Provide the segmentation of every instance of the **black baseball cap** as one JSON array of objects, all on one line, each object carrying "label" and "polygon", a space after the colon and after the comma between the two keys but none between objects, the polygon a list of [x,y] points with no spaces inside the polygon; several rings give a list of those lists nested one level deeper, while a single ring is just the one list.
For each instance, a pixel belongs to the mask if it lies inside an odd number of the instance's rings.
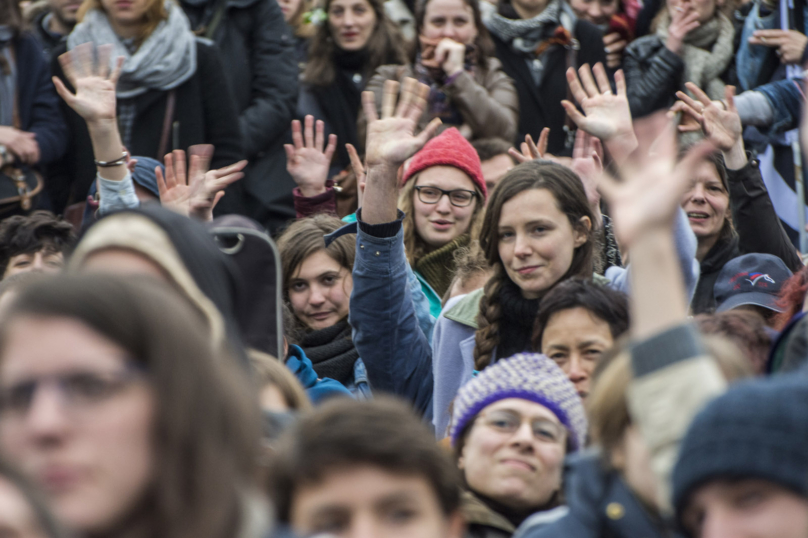
[{"label": "black baseball cap", "polygon": [[752,253],[737,257],[726,263],[722,269],[714,286],[714,295],[717,306],[717,312],[727,311],[740,306],[749,305],[757,306],[782,313],[782,309],[775,304],[783,284],[791,277],[792,273],[780,258],[769,254]]}]

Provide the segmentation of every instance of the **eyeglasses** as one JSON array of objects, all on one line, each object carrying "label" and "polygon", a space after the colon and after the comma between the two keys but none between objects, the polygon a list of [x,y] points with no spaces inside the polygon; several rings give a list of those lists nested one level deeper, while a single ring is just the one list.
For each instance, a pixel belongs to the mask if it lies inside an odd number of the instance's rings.
[{"label": "eyeglasses", "polygon": [[126,369],[115,372],[102,372],[80,371],[63,374],[46,375],[26,380],[6,387],[0,385],[0,414],[5,418],[23,418],[28,414],[34,402],[37,392],[46,388],[57,391],[63,404],[70,409],[85,410],[109,399],[118,394],[134,381],[142,377],[142,372],[136,365],[129,365]]},{"label": "eyeglasses", "polygon": [[547,419],[537,419],[533,420],[527,419],[516,413],[508,411],[495,411],[485,415],[481,415],[481,419],[486,426],[491,429],[506,434],[512,434],[518,431],[525,421],[529,421],[533,435],[537,440],[550,443],[563,443],[566,437],[566,431],[563,425],[551,421]]},{"label": "eyeglasses", "polygon": [[444,195],[448,196],[451,204],[456,207],[466,207],[470,205],[477,195],[475,191],[459,189],[448,191],[436,187],[424,186],[416,186],[415,189],[418,193],[419,200],[423,203],[428,204],[437,204]]}]

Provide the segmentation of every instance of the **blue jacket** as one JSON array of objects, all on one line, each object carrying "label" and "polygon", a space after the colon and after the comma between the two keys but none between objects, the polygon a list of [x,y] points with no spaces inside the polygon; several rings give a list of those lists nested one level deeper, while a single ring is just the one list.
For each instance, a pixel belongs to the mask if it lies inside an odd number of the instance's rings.
[{"label": "blue jacket", "polygon": [[303,386],[312,403],[316,405],[329,398],[337,396],[352,396],[351,392],[344,386],[335,380],[328,378],[318,379],[311,362],[300,347],[296,345],[290,345],[286,362],[286,366],[291,370]]},{"label": "blue jacket", "polygon": [[68,146],[68,129],[60,109],[58,96],[51,80],[50,66],[37,39],[30,34],[23,34],[13,42],[18,72],[18,109],[21,130],[34,133],[40,150],[40,165],[51,163],[62,157]]}]

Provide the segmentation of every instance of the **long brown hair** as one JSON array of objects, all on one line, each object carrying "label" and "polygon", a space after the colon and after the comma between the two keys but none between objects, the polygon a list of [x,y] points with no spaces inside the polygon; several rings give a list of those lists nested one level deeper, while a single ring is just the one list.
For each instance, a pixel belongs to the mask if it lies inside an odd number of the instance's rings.
[{"label": "long brown hair", "polygon": [[[475,60],[476,65],[484,69],[488,69],[488,58],[495,55],[494,45],[489,33],[482,21],[482,17],[479,0],[462,0],[472,9],[473,15],[473,22],[477,30],[477,36],[474,42],[476,55]],[[430,0],[426,0],[419,2],[415,15],[415,20],[416,36],[422,35],[427,5],[428,5]],[[418,51],[418,46],[419,40],[416,38],[411,45],[410,61],[414,64],[416,55]]]},{"label": "long brown hair", "polygon": [[[95,274],[91,275],[64,275],[33,283],[24,288],[4,316],[4,321],[18,319],[23,316],[62,317],[79,321],[123,348],[145,375],[156,400],[156,412],[152,427],[155,465],[153,482],[146,492],[132,528],[142,528],[145,535],[166,538],[229,538],[237,535],[242,524],[246,495],[251,490],[258,492],[260,420],[255,394],[245,376],[246,368],[211,348],[202,316],[169,286],[154,279],[128,276],[124,279],[112,275]],[[4,350],[10,323],[0,324],[0,353]]]},{"label": "long brown hair", "polygon": [[17,37],[24,27],[24,21],[19,4],[17,0],[0,0],[0,24],[9,26],[13,33],[14,37]]},{"label": "long brown hair", "polygon": [[[168,19],[168,11],[165,7],[165,0],[148,0],[149,4],[144,15],[145,20],[140,33],[136,40],[138,46],[153,33],[160,22]],[[101,2],[101,0],[83,0],[77,12],[77,21],[81,22],[87,13],[91,10],[96,9],[106,14]],[[181,9],[177,4],[176,8]]]},{"label": "long brown hair", "polygon": [[[364,73],[366,78],[373,74],[378,67],[389,64],[406,64],[406,57],[403,38],[398,28],[386,15],[383,0],[367,0],[376,15],[376,25],[364,48],[367,52],[367,57]],[[336,72],[334,58],[338,48],[333,39],[327,19],[320,24],[311,40],[307,63],[303,73],[303,81],[314,86],[328,86],[333,83]],[[327,14],[332,0],[326,0],[323,8]]]},{"label": "long brown hair", "polygon": [[[476,345],[474,351],[475,366],[479,371],[491,363],[493,350],[499,342],[499,325],[502,313],[500,302],[500,292],[504,283],[509,279],[499,256],[499,224],[504,204],[523,192],[534,189],[546,189],[552,194],[560,211],[566,214],[574,230],[586,231],[587,241],[575,249],[571,264],[559,282],[572,277],[592,278],[596,254],[594,237],[596,222],[588,203],[583,185],[579,177],[570,168],[547,161],[531,161],[516,166],[500,180],[490,197],[480,233],[480,245],[494,273],[485,286],[477,319],[478,327],[475,336]],[[587,230],[582,229],[581,217],[587,217],[593,225]]]}]

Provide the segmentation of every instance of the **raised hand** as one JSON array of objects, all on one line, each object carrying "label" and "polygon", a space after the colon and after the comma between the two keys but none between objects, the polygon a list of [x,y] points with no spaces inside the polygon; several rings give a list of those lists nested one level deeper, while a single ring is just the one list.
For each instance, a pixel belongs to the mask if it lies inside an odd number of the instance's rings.
[{"label": "raised hand", "polygon": [[201,188],[193,191],[188,204],[190,216],[195,217],[203,221],[211,221],[213,217],[213,210],[224,195],[226,187],[244,177],[243,170],[249,161],[243,160],[219,169],[209,171],[204,174]]},{"label": "raised hand", "polygon": [[426,98],[430,88],[411,78],[406,78],[399,98],[399,83],[391,80],[386,81],[383,90],[382,117],[378,118],[376,111],[374,93],[369,91],[362,92],[362,103],[364,112],[367,118],[367,139],[365,156],[368,169],[379,166],[397,167],[419,150],[434,135],[441,123],[440,119],[434,118],[420,134],[414,135],[416,127],[426,105]]},{"label": "raised hand", "polygon": [[734,96],[735,88],[731,86],[725,86],[725,101],[711,101],[707,95],[693,83],[689,82],[685,86],[698,100],[693,99],[683,92],[677,92],[678,101],[671,110],[675,112],[680,111],[694,121],[679,126],[679,130],[683,132],[703,130],[705,135],[717,148],[723,152],[726,166],[730,169],[736,170],[742,168],[747,161],[742,135],[742,124],[734,103]]},{"label": "raised hand", "polygon": [[590,207],[598,219],[600,225],[600,201],[601,197],[598,187],[599,182],[603,172],[603,150],[599,140],[582,130],[577,130],[572,161],[569,167],[578,174],[583,184]]},{"label": "raised hand", "polygon": [[550,130],[547,126],[541,130],[538,143],[534,142],[530,134],[526,134],[525,138],[525,142],[521,143],[521,152],[514,148],[510,148],[508,153],[520,163],[538,159],[544,159],[553,160],[554,156],[546,152],[548,143]]},{"label": "raised hand", "polygon": [[562,103],[567,113],[579,128],[606,142],[615,137],[622,136],[629,136],[633,133],[631,115],[627,98],[625,80],[622,70],[618,70],[615,75],[617,94],[613,93],[603,65],[598,63],[591,70],[588,64],[581,65],[577,75],[574,69],[569,68],[566,74],[571,92],[584,111],[584,115],[569,101],[563,99]]},{"label": "raised hand", "polygon": [[337,135],[331,134],[328,139],[328,144],[324,149],[324,122],[320,120],[314,121],[313,116],[307,115],[304,119],[304,129],[302,133],[300,120],[293,120],[292,125],[292,132],[293,144],[284,144],[287,157],[287,170],[290,174],[300,189],[302,196],[311,197],[325,192],[331,160],[336,149]]},{"label": "raised hand", "polygon": [[52,79],[58,93],[72,109],[76,111],[88,124],[103,121],[114,121],[116,117],[116,85],[124,61],[124,57],[117,58],[115,68],[110,71],[109,64],[112,45],[104,45],[97,47],[98,61],[94,61],[92,43],[85,43],[59,56],[59,62],[67,79],[76,90],[74,95],[57,76]]},{"label": "raised hand", "polygon": [[630,159],[619,168],[623,181],[619,182],[606,173],[601,176],[599,184],[600,192],[609,204],[617,238],[621,245],[629,247],[646,232],[671,226],[684,194],[690,186],[696,168],[716,146],[709,141],[703,141],[691,148],[683,159],[677,163],[676,124],[674,119],[666,119],[664,114],[657,114],[636,122],[637,134],[640,146]]}]

